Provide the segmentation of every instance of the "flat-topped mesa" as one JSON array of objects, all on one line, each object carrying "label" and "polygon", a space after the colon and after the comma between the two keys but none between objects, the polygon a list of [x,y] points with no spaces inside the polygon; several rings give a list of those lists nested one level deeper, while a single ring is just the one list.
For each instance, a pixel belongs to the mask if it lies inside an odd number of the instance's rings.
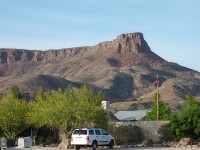
[{"label": "flat-topped mesa", "polygon": [[138,37],[143,39],[143,34],[139,32],[134,32],[136,33],[129,33],[118,35],[117,38],[119,40],[123,40],[124,38],[128,38],[133,39],[138,38]]},{"label": "flat-topped mesa", "polygon": [[[6,63],[10,64],[14,63],[18,61],[24,62],[25,61],[32,61],[36,62],[44,60],[62,56],[63,57],[68,56],[70,57],[75,55],[86,51],[89,49],[93,50],[93,51],[97,50],[98,54],[99,56],[100,54],[99,53],[103,53],[102,55],[105,57],[110,57],[117,54],[130,53],[147,53],[151,52],[150,48],[147,43],[144,39],[142,33],[136,32],[137,33],[132,33],[122,34],[116,37],[118,38],[113,41],[109,41],[100,43],[98,45],[90,47],[83,47],[69,48],[59,49],[53,50],[55,49],[43,51],[34,50],[14,49],[8,49],[0,48],[0,65]],[[101,50],[100,52],[98,51]]]},{"label": "flat-topped mesa", "polygon": [[118,52],[123,52],[121,53],[128,52],[132,52],[141,53],[151,51],[150,48],[145,40],[144,41],[143,34],[138,32],[137,32],[135,33],[131,33],[123,34],[119,35],[115,41],[116,42],[118,43]]}]

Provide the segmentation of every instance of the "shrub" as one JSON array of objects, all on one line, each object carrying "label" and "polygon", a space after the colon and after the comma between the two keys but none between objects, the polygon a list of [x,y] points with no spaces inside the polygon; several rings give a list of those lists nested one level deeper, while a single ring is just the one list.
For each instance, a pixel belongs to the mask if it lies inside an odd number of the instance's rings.
[{"label": "shrub", "polygon": [[164,124],[166,125],[160,126],[162,127],[158,130],[159,136],[160,141],[167,142],[175,140],[174,139],[174,135],[169,132],[169,124]]},{"label": "shrub", "polygon": [[149,146],[153,143],[151,139],[147,138],[142,141],[142,146]]},{"label": "shrub", "polygon": [[121,126],[117,127],[116,125],[112,124],[113,125],[109,125],[109,130],[110,134],[114,136],[116,144],[118,145],[125,144],[135,144],[142,143],[142,142],[144,139],[144,135],[140,127],[136,126],[129,125],[127,126]]},{"label": "shrub", "polygon": [[[171,111],[172,110],[168,107],[167,106],[163,101],[159,99],[159,114],[158,119],[161,120],[170,120],[173,114]],[[157,94],[155,94],[154,98],[154,102],[151,108],[151,112],[148,113],[146,117],[147,119],[147,120],[151,121],[155,121],[157,118]]]},{"label": "shrub", "polygon": [[182,112],[181,114],[173,115],[173,117],[171,117],[170,122],[168,125],[164,126],[160,129],[161,139],[167,141],[171,140],[176,141],[178,141],[183,138],[191,138],[191,139],[196,141],[200,141],[200,106],[192,94],[189,94],[187,100],[183,105],[182,108]]}]

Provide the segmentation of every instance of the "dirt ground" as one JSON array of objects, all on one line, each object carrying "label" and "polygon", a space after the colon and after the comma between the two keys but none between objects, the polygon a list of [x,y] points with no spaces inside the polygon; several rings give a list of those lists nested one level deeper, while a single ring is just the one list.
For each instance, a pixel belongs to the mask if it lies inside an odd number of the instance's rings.
[{"label": "dirt ground", "polygon": [[[184,150],[200,150],[200,147],[198,148],[194,146],[190,147],[192,146],[189,146],[185,147],[138,147],[124,148],[116,147],[111,150],[179,150],[183,149]],[[32,147],[32,150],[60,150],[56,147],[41,147],[36,146]],[[91,150],[91,148],[87,148],[89,149],[81,149],[84,150]],[[100,148],[99,148],[96,150],[104,150]],[[108,148],[107,150],[109,150]]]},{"label": "dirt ground", "polygon": [[[113,149],[105,148],[97,148],[97,150],[200,150],[200,147],[190,146],[186,146],[188,147],[114,147]],[[59,149],[56,147],[47,147],[37,146],[33,146],[29,148],[20,148],[16,147],[8,148],[0,149],[3,150],[61,150],[63,149]],[[90,148],[82,148],[84,149],[80,149],[83,150],[93,150]],[[73,149],[68,149],[71,150],[75,150]]]}]

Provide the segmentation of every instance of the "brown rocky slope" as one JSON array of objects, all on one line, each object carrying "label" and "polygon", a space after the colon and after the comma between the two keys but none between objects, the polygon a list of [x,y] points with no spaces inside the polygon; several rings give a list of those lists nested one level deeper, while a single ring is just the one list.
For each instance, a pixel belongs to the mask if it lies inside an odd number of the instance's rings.
[{"label": "brown rocky slope", "polygon": [[[42,51],[35,50],[9,49],[0,48],[0,93],[5,93],[11,84],[17,84],[24,93],[30,93],[30,98],[33,98],[38,88],[41,87],[45,90],[54,90],[59,87],[64,88],[71,86],[79,87],[84,84],[89,85],[105,93],[105,98],[113,102],[122,102],[126,101],[126,107],[119,103],[122,107],[117,106],[116,109],[137,109],[150,107],[155,91],[151,84],[156,80],[156,76],[159,75],[161,83],[160,92],[162,100],[174,109],[179,108],[181,103],[185,100],[188,93],[191,92],[199,99],[200,95],[200,73],[198,72],[174,63],[168,62],[157,55],[152,51],[143,37],[143,33],[130,33],[119,35],[116,40],[99,43],[95,46],[87,47],[81,47]],[[118,104],[118,103],[113,103],[113,106]]]}]

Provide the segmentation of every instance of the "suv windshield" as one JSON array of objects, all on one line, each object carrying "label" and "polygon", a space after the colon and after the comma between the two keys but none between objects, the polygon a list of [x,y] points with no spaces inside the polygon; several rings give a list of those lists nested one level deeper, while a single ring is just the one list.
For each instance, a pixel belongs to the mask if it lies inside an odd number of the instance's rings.
[{"label": "suv windshield", "polygon": [[76,130],[72,133],[75,135],[87,135],[87,130]]},{"label": "suv windshield", "polygon": [[108,135],[108,134],[105,130],[101,130],[102,135]]}]

